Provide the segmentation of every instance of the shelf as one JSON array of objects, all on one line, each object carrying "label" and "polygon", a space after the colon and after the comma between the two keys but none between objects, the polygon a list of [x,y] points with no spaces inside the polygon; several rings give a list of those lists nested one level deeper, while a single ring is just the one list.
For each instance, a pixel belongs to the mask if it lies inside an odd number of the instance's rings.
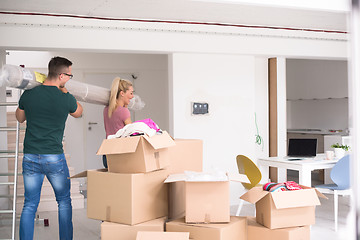
[{"label": "shelf", "polygon": [[287,133],[291,133],[306,134],[310,134],[327,135],[340,135],[344,136],[348,135],[348,132],[345,130],[340,131],[342,132],[332,132],[326,129],[287,129]]},{"label": "shelf", "polygon": [[319,100],[317,101],[328,100],[341,100],[348,99],[348,97],[335,98],[331,98],[332,97],[328,98],[310,98],[306,99],[308,98],[301,99],[303,98],[295,99],[287,99],[287,101],[311,101],[315,100],[315,101]]}]

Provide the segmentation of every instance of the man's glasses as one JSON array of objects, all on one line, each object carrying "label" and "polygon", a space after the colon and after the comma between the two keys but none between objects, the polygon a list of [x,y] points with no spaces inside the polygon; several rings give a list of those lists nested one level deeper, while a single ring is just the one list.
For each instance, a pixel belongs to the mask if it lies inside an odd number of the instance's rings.
[{"label": "man's glasses", "polygon": [[67,77],[68,75],[71,80],[73,78],[73,74],[61,73],[62,74],[66,75]]}]

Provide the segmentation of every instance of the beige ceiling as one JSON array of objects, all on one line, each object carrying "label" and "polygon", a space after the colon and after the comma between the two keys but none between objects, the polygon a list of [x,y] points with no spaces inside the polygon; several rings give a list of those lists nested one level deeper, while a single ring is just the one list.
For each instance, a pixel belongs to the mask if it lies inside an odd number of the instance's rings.
[{"label": "beige ceiling", "polygon": [[206,22],[264,26],[279,27],[287,27],[305,29],[327,30],[340,31],[347,31],[347,13],[343,11],[324,11],[260,6],[231,3],[224,4],[216,2],[173,0],[64,0],[60,1],[56,0],[0,0],[0,11],[13,12],[22,12],[45,13],[77,15],[96,17],[123,18],[160,20]]}]

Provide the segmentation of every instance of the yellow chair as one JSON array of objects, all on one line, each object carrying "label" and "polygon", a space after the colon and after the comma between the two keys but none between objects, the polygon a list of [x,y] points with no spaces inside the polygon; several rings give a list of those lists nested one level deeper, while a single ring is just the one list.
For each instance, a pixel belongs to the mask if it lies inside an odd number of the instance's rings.
[{"label": "yellow chair", "polygon": [[[239,173],[241,174],[245,174],[248,178],[250,182],[251,183],[242,183],[245,189],[249,190],[250,189],[256,186],[259,186],[260,180],[261,182],[262,175],[259,169],[255,163],[250,159],[247,157],[243,155],[238,155],[236,158]],[[241,209],[243,205],[243,201],[241,198],[239,204],[236,214],[236,216],[239,216]]]}]

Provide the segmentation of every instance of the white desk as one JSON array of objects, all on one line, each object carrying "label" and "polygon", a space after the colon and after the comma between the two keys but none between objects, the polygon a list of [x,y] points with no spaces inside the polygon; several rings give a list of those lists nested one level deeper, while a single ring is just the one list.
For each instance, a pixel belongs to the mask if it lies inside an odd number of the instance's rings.
[{"label": "white desk", "polygon": [[[299,173],[299,184],[307,186],[311,186],[311,171],[319,169],[331,169],[339,159],[329,160],[325,160],[324,154],[320,154],[316,157],[307,159],[291,161],[288,160],[283,157],[275,157],[259,158],[257,162],[263,176],[262,182],[266,182],[269,178],[269,167],[275,167],[281,169],[285,169],[297,170]],[[286,181],[286,172],[285,175],[285,179],[283,179],[278,175],[278,181],[276,182],[281,182]]]}]

